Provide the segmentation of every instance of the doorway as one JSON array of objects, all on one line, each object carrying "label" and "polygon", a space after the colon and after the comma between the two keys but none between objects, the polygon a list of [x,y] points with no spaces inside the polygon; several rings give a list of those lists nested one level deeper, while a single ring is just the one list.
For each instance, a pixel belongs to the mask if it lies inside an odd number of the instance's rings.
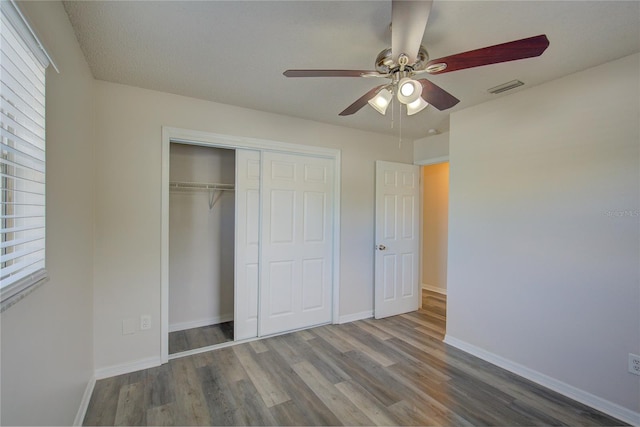
[{"label": "doorway", "polygon": [[448,226],[449,178],[449,162],[442,162],[421,167],[422,181],[422,221],[421,266],[421,283],[423,289],[440,294],[446,295],[447,279]]},{"label": "doorway", "polygon": [[419,169],[416,165],[382,161],[376,161],[375,214],[375,249],[374,318],[379,319],[417,310],[420,305],[419,254],[420,230],[419,219],[420,182]]},{"label": "doorway", "polygon": [[420,167],[416,165],[376,160],[375,215],[375,258],[374,317],[378,319],[414,311],[424,305],[426,293],[446,294],[448,219],[449,166],[446,162]]},{"label": "doorway", "polygon": [[421,166],[422,188],[422,196],[421,265],[422,311],[427,317],[429,324],[429,334],[436,339],[443,340],[446,333],[446,314],[448,231],[449,173],[449,161]]},{"label": "doorway", "polygon": [[235,150],[178,143],[170,143],[169,214],[169,355],[233,341],[234,301],[234,282]]}]

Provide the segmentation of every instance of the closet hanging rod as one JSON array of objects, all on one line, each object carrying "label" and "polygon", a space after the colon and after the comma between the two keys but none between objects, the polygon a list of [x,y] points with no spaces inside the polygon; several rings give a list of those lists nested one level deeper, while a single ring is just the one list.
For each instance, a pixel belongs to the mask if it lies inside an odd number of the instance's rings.
[{"label": "closet hanging rod", "polygon": [[233,191],[235,188],[234,184],[214,183],[185,182],[177,181],[170,181],[169,186],[170,190],[202,190],[207,191],[211,190],[228,191]]}]

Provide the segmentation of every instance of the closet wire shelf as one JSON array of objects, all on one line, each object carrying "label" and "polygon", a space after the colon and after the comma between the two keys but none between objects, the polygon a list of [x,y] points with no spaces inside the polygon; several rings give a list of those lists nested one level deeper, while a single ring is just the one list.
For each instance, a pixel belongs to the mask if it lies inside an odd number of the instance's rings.
[{"label": "closet wire shelf", "polygon": [[235,188],[235,184],[211,183],[187,182],[175,181],[171,181],[169,184],[170,191],[210,191],[214,190],[223,191],[234,191]]},{"label": "closet wire shelf", "polygon": [[[213,209],[213,208],[220,199],[222,195],[225,191],[235,191],[235,184],[211,183],[185,182],[175,181],[169,181],[169,188],[170,192],[194,192],[203,191],[209,193],[209,210]],[[216,192],[219,192],[216,198],[215,196]]]}]

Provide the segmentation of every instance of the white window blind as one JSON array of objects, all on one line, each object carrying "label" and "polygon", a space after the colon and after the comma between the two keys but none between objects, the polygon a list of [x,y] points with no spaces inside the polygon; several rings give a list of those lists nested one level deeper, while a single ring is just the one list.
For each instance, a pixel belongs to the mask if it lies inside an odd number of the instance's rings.
[{"label": "white window blind", "polygon": [[48,64],[47,57],[24,18],[13,2],[3,0],[1,4],[0,41],[0,124],[1,145],[0,162],[1,199],[0,262],[0,296],[3,304],[20,294],[33,285],[46,278],[45,261],[45,187],[45,71]]}]

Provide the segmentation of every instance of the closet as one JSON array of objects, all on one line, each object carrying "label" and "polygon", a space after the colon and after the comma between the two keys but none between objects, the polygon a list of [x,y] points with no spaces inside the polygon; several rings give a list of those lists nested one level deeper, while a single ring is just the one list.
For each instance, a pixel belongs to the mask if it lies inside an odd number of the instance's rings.
[{"label": "closet", "polygon": [[298,151],[285,148],[302,146],[253,140],[240,140],[250,148],[228,144],[198,143],[164,137],[163,147],[163,269],[162,273],[163,305],[163,360],[176,353],[197,352],[199,348],[271,335],[332,322],[334,314],[336,273],[334,269],[337,235],[335,224],[338,210],[337,153],[331,149],[314,148]]},{"label": "closet", "polygon": [[217,344],[233,339],[234,273],[235,150],[181,144],[171,144],[170,151],[169,196],[169,354]]}]

